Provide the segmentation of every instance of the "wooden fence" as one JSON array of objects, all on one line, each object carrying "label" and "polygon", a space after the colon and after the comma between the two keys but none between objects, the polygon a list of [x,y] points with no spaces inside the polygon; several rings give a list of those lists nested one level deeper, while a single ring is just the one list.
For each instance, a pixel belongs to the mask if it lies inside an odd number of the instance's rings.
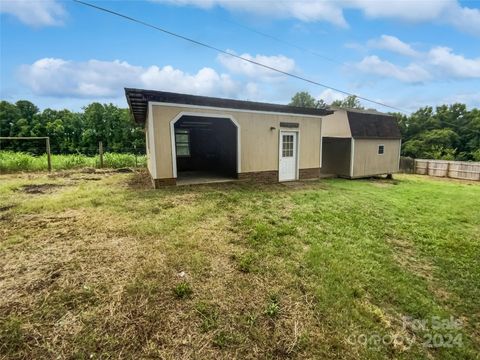
[{"label": "wooden fence", "polygon": [[474,180],[480,181],[480,162],[468,162],[456,161],[438,160],[418,159],[414,159],[402,157],[400,161],[400,171],[407,173],[412,173],[426,175],[459,179]]}]

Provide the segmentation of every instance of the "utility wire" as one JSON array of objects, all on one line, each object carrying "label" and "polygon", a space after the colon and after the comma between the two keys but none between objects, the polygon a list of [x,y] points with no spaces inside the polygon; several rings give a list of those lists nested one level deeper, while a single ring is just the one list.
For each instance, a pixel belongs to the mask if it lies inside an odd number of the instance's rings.
[{"label": "utility wire", "polygon": [[[227,24],[232,24],[238,27],[261,36],[268,38],[277,42],[291,47],[322,59],[330,62],[344,66],[351,66],[351,65],[341,61],[318,52],[296,44],[283,39],[262,31],[256,29],[231,19],[226,19],[222,17],[217,17],[217,20],[223,22]],[[173,0],[178,6],[182,6],[184,4],[177,0]]]},{"label": "utility wire", "polygon": [[261,36],[268,38],[277,42],[297,49],[333,63],[341,65],[348,66],[347,64],[335,59],[322,54],[304,47],[297,45],[293,43],[264,32],[258,30],[247,26],[238,22],[233,20],[229,20],[221,18],[220,20],[226,23],[230,23],[236,26]]},{"label": "utility wire", "polygon": [[154,29],[169,35],[186,41],[209,49],[256,65],[284,75],[315,85],[325,88],[330,89],[349,96],[355,96],[359,99],[375,104],[402,112],[407,113],[405,110],[357,95],[304,77],[278,69],[262,63],[249,59],[243,57],[216,47],[182,35],[154,25],[138,19],[116,12],[112,10],[79,0],[72,0],[75,2],[125,19]]}]

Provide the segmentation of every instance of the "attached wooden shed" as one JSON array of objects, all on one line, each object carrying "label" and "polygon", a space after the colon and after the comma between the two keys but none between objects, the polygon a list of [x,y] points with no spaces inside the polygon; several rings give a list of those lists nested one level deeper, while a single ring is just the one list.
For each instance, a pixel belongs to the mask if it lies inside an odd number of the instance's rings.
[{"label": "attached wooden shed", "polygon": [[350,178],[359,178],[398,172],[401,147],[401,132],[394,117],[380,112],[348,109],[335,109],[334,113],[325,117],[322,124],[322,174],[330,174]]},{"label": "attached wooden shed", "polygon": [[154,186],[224,181],[234,179],[273,182],[316,178],[320,176],[322,145],[322,117],[334,113],[330,110],[301,108],[283,105],[226,99],[138,89],[125,89],[127,100],[136,121],[145,125],[148,167]]}]

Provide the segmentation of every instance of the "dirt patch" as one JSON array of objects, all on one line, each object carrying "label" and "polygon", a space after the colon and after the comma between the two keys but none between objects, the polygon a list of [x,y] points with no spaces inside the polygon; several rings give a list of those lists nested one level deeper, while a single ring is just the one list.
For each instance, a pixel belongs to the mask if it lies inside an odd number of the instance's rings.
[{"label": "dirt patch", "polygon": [[134,171],[130,168],[120,168],[115,170],[114,171],[114,172],[121,173],[131,173]]},{"label": "dirt patch", "polygon": [[402,239],[392,238],[388,240],[388,241],[395,251],[394,254],[394,259],[400,266],[421,277],[426,280],[433,280],[433,275],[434,269],[433,265],[423,259],[420,259],[413,245],[407,241]]},{"label": "dirt patch", "polygon": [[135,171],[129,179],[127,183],[129,188],[136,189],[145,189],[145,190],[153,188],[152,183],[150,176],[146,170],[137,170],[139,171]]},{"label": "dirt patch", "polygon": [[0,212],[4,212],[9,210],[15,207],[15,205],[3,205],[5,206],[0,206]]},{"label": "dirt patch", "polygon": [[101,177],[75,177],[73,178],[72,176],[71,180],[78,181],[78,180],[93,181],[98,181],[102,179]]},{"label": "dirt patch", "polygon": [[50,193],[66,185],[60,184],[27,184],[29,185],[24,185],[19,188],[18,191],[21,191],[28,194],[43,194]]},{"label": "dirt patch", "polygon": [[279,183],[280,186],[289,188],[294,189],[309,189],[315,187],[315,189],[323,190],[328,189],[328,185],[324,183],[318,181],[318,179],[314,179],[310,180],[307,180],[291,181]]}]

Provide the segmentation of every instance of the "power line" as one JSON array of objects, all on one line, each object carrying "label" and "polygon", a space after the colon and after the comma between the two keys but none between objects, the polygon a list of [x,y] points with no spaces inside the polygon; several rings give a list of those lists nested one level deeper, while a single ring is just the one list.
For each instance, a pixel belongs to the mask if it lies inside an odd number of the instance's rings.
[{"label": "power line", "polygon": [[405,110],[370,99],[321,83],[295,74],[287,72],[241,56],[191,38],[182,35],[132,17],[116,12],[112,10],[79,0],[72,0],[75,2],[125,19],[154,29],[169,35],[186,41],[209,49],[256,65],[284,75],[315,85],[332,90],[350,96],[355,96],[359,99],[375,104],[402,112],[407,113]]},{"label": "power line", "polygon": [[251,32],[270,39],[282,44],[289,46],[310,54],[317,57],[328,61],[337,64],[341,65],[348,66],[348,64],[327,56],[317,52],[301,46],[297,45],[293,43],[264,32],[258,30],[247,26],[236,21],[220,18],[220,20],[226,23],[230,23]]}]

